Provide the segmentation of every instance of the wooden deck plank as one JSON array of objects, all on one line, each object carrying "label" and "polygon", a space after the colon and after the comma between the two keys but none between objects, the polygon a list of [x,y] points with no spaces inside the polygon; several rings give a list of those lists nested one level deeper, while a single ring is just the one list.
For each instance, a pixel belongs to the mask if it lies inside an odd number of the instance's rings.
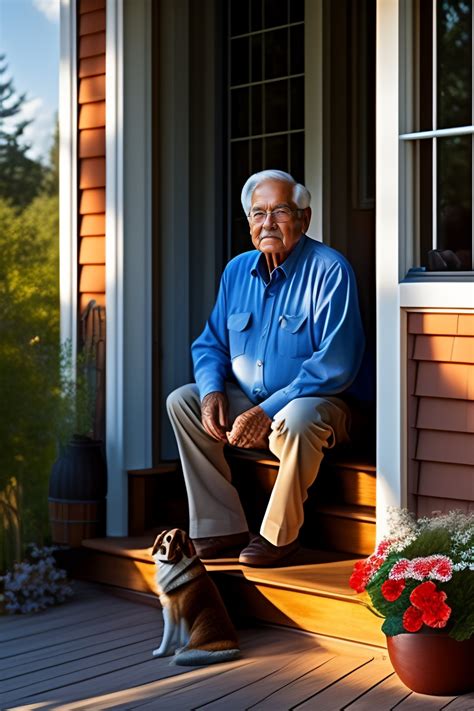
[{"label": "wooden deck plank", "polygon": [[448,711],[472,711],[474,708],[474,693],[471,693],[458,697],[448,704],[442,708]]},{"label": "wooden deck plank", "polygon": [[142,658],[148,660],[157,643],[156,636],[141,631],[138,639],[123,640],[123,643],[105,651],[88,654],[84,652],[82,657],[67,661],[60,660],[52,664],[50,658],[46,663],[50,665],[35,672],[26,672],[20,676],[16,676],[2,682],[2,692],[6,693],[10,691],[21,689],[24,696],[32,686],[34,692],[41,691],[41,687],[49,688],[54,680],[59,680],[61,684],[74,682],[79,673],[81,681],[89,673],[94,677],[98,671],[102,673],[109,664],[116,662],[118,667],[125,660],[131,659],[132,664],[137,654]]},{"label": "wooden deck plank", "polygon": [[317,706],[318,711],[334,711],[334,709],[341,709],[362,695],[365,691],[393,674],[393,669],[389,660],[377,659],[373,660],[345,676],[342,684],[331,685],[295,708],[299,709],[313,709]]},{"label": "wooden deck plank", "polygon": [[[123,624],[123,619],[118,615],[114,613],[105,615],[100,619],[95,618],[89,621],[81,623],[79,626],[75,625],[58,630],[54,630],[54,634],[48,633],[34,635],[32,638],[25,637],[2,646],[0,652],[0,657],[7,657],[20,654],[38,649],[45,649],[59,642],[66,642],[72,639],[79,639],[96,635],[116,629],[120,629]],[[127,619],[130,624],[145,619],[150,619],[148,615],[140,610],[131,612]],[[161,617],[157,614],[157,620]]]},{"label": "wooden deck plank", "polygon": [[108,601],[104,600],[93,601],[89,600],[83,603],[79,601],[67,602],[56,608],[51,608],[34,614],[22,615],[13,615],[6,618],[0,618],[0,644],[5,642],[27,636],[31,636],[49,629],[53,619],[55,628],[71,625],[71,623],[99,617],[109,610],[119,610],[121,602],[117,597]]},{"label": "wooden deck plank", "polygon": [[296,678],[300,677],[332,658],[331,653],[323,650],[318,650],[302,657],[300,653],[296,655],[284,655],[281,660],[281,666],[271,671],[267,670],[267,674],[246,685],[211,702],[203,704],[197,708],[214,709],[244,709],[249,705],[265,699],[277,690],[282,688]]},{"label": "wooden deck plank", "polygon": [[[366,658],[358,656],[352,657],[336,656],[299,678],[293,681],[272,694],[263,701],[249,707],[257,711],[284,709],[289,709],[301,704],[317,694],[317,692],[326,688],[348,674],[371,661],[373,657],[368,654]],[[317,702],[312,698],[313,707],[317,707]]]},{"label": "wooden deck plank", "polygon": [[346,711],[366,711],[370,708],[379,711],[389,711],[405,698],[411,694],[410,690],[406,688],[399,679],[394,672],[394,674],[368,690],[361,698],[356,700],[345,707]]},{"label": "wooden deck plank", "polygon": [[[137,625],[129,625],[124,629],[116,630],[101,636],[99,642],[92,642],[91,637],[73,641],[64,644],[53,645],[48,648],[48,653],[46,657],[43,649],[2,661],[10,663],[0,669],[0,682],[21,676],[33,674],[39,670],[46,672],[51,667],[56,667],[65,663],[74,662],[83,658],[92,657],[103,652],[143,639],[147,639],[150,628],[148,621]],[[152,639],[158,642],[161,638],[161,628],[156,635],[153,631]]]},{"label": "wooden deck plank", "polygon": [[396,706],[397,710],[408,711],[439,711],[452,701],[453,701],[455,697],[449,696],[434,696],[412,693],[404,699],[401,703]]},{"label": "wooden deck plank", "polygon": [[[162,634],[162,617],[159,610],[129,600],[114,598],[96,588],[96,607],[100,615],[90,620],[90,605],[94,591],[80,603],[80,599],[36,616],[0,619],[0,631],[13,635],[16,622],[22,636],[11,641],[19,652],[13,657],[0,660],[0,709],[21,711],[60,711],[113,709],[117,711],[136,709],[143,711],[186,711],[190,709],[224,709],[271,708],[275,711],[296,707],[332,711],[340,710],[355,711],[405,709],[446,709],[454,711],[474,711],[474,694],[458,698],[430,697],[414,694],[404,687],[391,670],[385,650],[352,642],[280,628],[260,626],[239,630],[242,658],[230,663],[197,668],[179,667],[171,664],[172,658],[152,659],[151,652],[158,644]],[[29,624],[36,634],[28,635]]]}]

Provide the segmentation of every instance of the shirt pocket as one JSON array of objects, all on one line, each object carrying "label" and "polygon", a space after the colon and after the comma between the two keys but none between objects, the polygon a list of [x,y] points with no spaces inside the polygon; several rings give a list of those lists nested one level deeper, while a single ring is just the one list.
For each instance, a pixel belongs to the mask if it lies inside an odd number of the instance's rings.
[{"label": "shirt pocket", "polygon": [[307,329],[305,328],[308,317],[306,314],[293,315],[283,314],[279,318],[279,325],[277,339],[277,343],[278,353],[283,356],[292,358],[310,356],[312,352],[312,347]]},{"label": "shirt pocket", "polygon": [[231,360],[245,353],[250,331],[251,317],[251,312],[243,312],[230,315],[227,320],[227,325],[229,336],[229,348]]}]

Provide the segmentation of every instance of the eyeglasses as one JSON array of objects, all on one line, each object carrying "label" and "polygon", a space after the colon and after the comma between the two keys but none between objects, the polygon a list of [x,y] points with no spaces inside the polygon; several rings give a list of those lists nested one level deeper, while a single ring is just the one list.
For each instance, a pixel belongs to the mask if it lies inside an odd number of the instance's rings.
[{"label": "eyeglasses", "polygon": [[270,214],[272,222],[285,223],[289,221],[294,213],[302,212],[302,209],[292,209],[285,207],[281,207],[271,211],[257,210],[249,213],[248,218],[255,224],[263,224],[266,220],[267,214]]}]

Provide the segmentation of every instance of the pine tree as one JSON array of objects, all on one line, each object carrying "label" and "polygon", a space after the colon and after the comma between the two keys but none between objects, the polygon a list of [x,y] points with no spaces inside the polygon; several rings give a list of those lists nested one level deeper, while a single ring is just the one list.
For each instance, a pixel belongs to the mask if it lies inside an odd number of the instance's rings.
[{"label": "pine tree", "polygon": [[41,191],[45,170],[40,163],[29,158],[26,154],[31,145],[22,141],[25,129],[32,121],[20,120],[11,129],[5,125],[6,120],[19,115],[26,100],[26,94],[17,95],[12,78],[7,79],[6,74],[8,66],[5,62],[5,56],[3,53],[0,57],[0,197],[4,197],[14,205],[20,207],[26,207]]}]

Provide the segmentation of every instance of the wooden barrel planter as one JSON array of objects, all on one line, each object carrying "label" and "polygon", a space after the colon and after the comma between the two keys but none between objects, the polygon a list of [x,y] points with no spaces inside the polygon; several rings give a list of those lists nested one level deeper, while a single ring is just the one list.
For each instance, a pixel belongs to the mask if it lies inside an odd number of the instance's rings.
[{"label": "wooden barrel planter", "polygon": [[78,548],[84,539],[104,536],[106,517],[107,472],[101,441],[75,436],[67,446],[52,467],[49,488],[49,513],[52,538],[54,543]]}]

